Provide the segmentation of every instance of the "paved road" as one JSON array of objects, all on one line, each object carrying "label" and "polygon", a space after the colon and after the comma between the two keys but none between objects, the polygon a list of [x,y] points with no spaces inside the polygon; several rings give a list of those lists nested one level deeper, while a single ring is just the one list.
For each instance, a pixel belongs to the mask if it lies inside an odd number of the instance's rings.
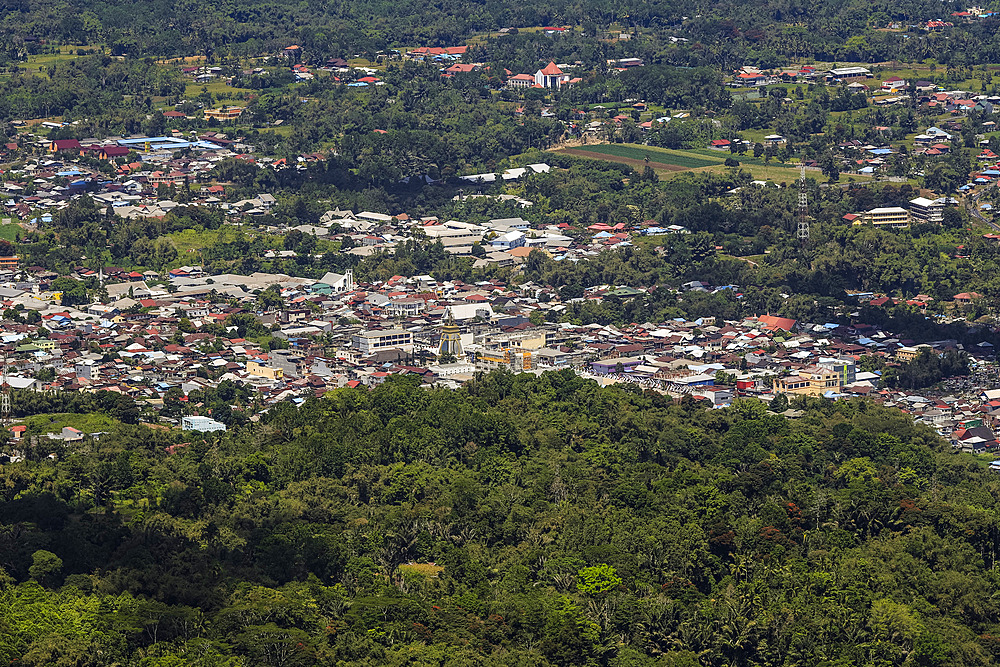
[{"label": "paved road", "polygon": [[[979,208],[979,200],[988,188],[984,188],[967,198],[967,209],[972,216],[992,227],[995,231],[1000,231],[1000,224],[994,222],[983,215]],[[988,187],[995,187],[996,181]]]}]

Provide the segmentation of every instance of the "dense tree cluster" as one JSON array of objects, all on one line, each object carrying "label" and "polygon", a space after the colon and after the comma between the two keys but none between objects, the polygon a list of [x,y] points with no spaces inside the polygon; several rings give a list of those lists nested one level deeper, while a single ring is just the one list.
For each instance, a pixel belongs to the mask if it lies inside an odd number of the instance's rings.
[{"label": "dense tree cluster", "polygon": [[39,455],[0,467],[0,624],[0,659],[28,665],[134,663],[153,665],[481,664],[598,665],[867,664],[986,665],[998,655],[997,583],[991,574],[999,548],[996,479],[899,413],[864,402],[792,401],[805,415],[789,421],[750,399],[722,411],[623,388],[602,388],[567,371],[539,376],[490,373],[457,392],[422,389],[405,378],[394,378],[374,390],[339,390],[297,408],[289,402],[270,409],[257,424],[203,437],[123,425],[96,440],[60,450],[56,461]]},{"label": "dense tree cluster", "polygon": [[969,369],[968,356],[963,352],[956,350],[948,350],[943,354],[939,354],[931,350],[923,349],[917,357],[898,368],[887,368],[882,376],[884,384],[889,387],[898,387],[904,389],[919,389],[931,386],[946,378],[968,375]]}]

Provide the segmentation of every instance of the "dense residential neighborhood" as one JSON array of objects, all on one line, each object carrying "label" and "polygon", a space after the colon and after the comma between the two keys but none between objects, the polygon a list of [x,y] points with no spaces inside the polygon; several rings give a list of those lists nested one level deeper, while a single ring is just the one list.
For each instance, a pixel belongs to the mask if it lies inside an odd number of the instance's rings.
[{"label": "dense residential neighborhood", "polygon": [[993,5],[760,0],[652,0],[623,4],[521,0],[470,2],[239,0],[223,3],[73,1],[7,3],[0,31],[0,663],[28,667],[259,667],[792,667],[987,667],[1000,661],[1000,130],[1000,14]]}]

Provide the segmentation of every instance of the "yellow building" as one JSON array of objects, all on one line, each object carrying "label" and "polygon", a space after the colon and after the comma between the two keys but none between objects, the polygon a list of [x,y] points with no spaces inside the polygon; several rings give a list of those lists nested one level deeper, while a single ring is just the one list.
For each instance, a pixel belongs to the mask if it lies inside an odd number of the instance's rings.
[{"label": "yellow building", "polygon": [[486,336],[483,343],[486,348],[497,350],[504,350],[510,348],[517,350],[536,350],[546,347],[547,336],[545,331],[537,330],[531,330],[510,334],[500,333]]},{"label": "yellow building", "polygon": [[532,355],[530,351],[524,350],[505,349],[507,350],[485,351],[481,352],[476,355],[476,366],[490,370],[498,368],[506,368],[515,372],[531,370],[534,366]]},{"label": "yellow building", "polygon": [[910,214],[907,209],[900,207],[879,207],[863,213],[859,219],[855,220],[854,224],[871,224],[877,227],[900,228],[904,228],[910,226]]},{"label": "yellow building", "polygon": [[896,360],[903,362],[909,362],[913,360],[925,349],[933,349],[928,345],[919,345],[914,347],[903,347],[897,350],[895,356]]},{"label": "yellow building", "polygon": [[248,361],[246,369],[248,374],[255,377],[259,377],[271,380],[279,380],[283,378],[283,370],[279,368],[273,368],[263,365],[256,361]]},{"label": "yellow building", "polygon": [[204,111],[204,115],[206,119],[215,119],[220,121],[233,120],[239,117],[243,111],[243,107],[234,106],[230,106],[219,109],[209,109]]},{"label": "yellow building", "polygon": [[819,396],[829,391],[841,392],[843,388],[843,377],[840,372],[820,366],[814,366],[801,370],[795,375],[774,379],[774,391],[780,393],[799,394]]}]

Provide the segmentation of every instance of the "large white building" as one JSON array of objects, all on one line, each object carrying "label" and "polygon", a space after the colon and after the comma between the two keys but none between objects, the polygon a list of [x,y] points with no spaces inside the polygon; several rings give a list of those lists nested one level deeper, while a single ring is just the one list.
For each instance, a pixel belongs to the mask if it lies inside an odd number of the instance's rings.
[{"label": "large white building", "polygon": [[343,274],[338,274],[331,272],[326,273],[320,280],[319,283],[325,285],[329,285],[332,292],[336,293],[349,292],[353,291],[355,287],[353,273],[353,269],[349,269]]},{"label": "large white building", "polygon": [[923,197],[919,197],[909,201],[910,216],[913,222],[920,223],[924,222],[928,223],[939,224],[943,224],[943,214],[945,206],[944,202],[940,200],[931,200]]},{"label": "large white building", "polygon": [[388,330],[366,331],[352,336],[352,345],[362,357],[387,349],[398,349],[410,352],[413,348],[413,337],[411,332],[400,329],[390,329]]},{"label": "large white building", "polygon": [[565,84],[570,81],[570,75],[564,73],[554,62],[551,62],[543,68],[537,71],[534,76],[535,84],[545,88],[550,88],[559,89]]},{"label": "large white building", "polygon": [[210,432],[219,431],[226,431],[227,429],[225,424],[207,417],[201,416],[186,416],[182,418],[181,430],[190,431]]}]

